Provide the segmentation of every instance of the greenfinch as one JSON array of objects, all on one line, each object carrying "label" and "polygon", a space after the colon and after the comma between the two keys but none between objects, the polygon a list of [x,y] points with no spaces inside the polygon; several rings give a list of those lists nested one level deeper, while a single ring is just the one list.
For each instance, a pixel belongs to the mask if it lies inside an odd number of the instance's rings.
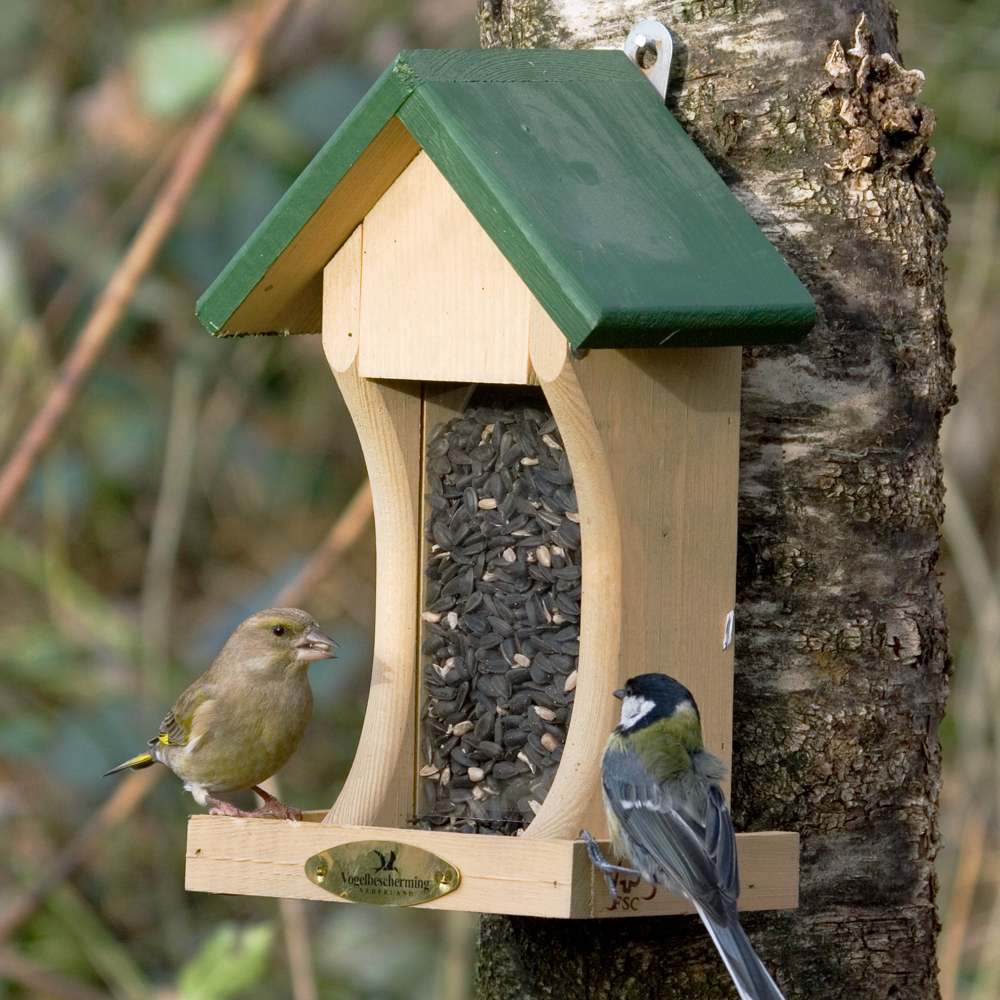
[{"label": "greenfinch", "polygon": [[[335,657],[335,643],[308,613],[291,607],[262,610],[240,624],[206,672],[183,692],[161,724],[158,736],[149,741],[150,752],[138,755],[105,773],[109,775],[125,769],[141,769],[160,761],[179,776],[200,806],[210,805],[212,815],[244,816],[300,819],[302,814],[257,786],[279,770],[298,748],[312,715],[313,699],[307,673],[310,662]],[[248,813],[227,802],[213,798],[209,793],[236,791],[250,788],[264,801],[260,809]]]}]

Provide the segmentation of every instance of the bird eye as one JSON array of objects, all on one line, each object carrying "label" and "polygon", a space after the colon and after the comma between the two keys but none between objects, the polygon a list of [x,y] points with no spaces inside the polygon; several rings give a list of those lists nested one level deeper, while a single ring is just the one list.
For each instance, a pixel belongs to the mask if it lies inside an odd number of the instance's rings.
[{"label": "bird eye", "polygon": [[276,636],[281,636],[285,634],[285,627],[281,625],[277,625],[272,628],[272,633]]}]

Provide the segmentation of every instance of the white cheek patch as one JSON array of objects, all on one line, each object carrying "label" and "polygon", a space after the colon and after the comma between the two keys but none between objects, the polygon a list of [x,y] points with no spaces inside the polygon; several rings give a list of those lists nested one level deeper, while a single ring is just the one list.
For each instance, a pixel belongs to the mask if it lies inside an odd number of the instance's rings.
[{"label": "white cheek patch", "polygon": [[624,729],[630,729],[655,708],[655,703],[651,700],[633,695],[625,698],[622,705],[620,724]]}]

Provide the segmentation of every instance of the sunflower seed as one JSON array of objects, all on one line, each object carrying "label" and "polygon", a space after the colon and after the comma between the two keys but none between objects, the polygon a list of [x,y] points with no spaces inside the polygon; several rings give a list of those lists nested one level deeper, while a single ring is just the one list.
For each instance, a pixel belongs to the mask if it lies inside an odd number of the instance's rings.
[{"label": "sunflower seed", "polygon": [[523,690],[512,697],[509,702],[510,711],[515,714],[525,711],[532,702],[532,696],[534,692],[527,690]]},{"label": "sunflower seed", "polygon": [[510,730],[503,735],[503,742],[505,747],[510,748],[522,746],[527,742],[528,734],[519,729],[517,730]]},{"label": "sunflower seed", "polygon": [[476,765],[476,761],[468,754],[459,747],[455,747],[451,752],[451,758],[453,762],[466,768],[471,767]]}]

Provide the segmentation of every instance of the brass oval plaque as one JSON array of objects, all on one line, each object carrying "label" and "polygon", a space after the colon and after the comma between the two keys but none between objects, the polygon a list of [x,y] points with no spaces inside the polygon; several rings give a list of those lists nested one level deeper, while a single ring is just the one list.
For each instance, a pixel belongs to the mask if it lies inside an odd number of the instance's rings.
[{"label": "brass oval plaque", "polygon": [[312,882],[324,889],[347,900],[380,905],[407,906],[426,902],[450,893],[459,887],[461,877],[458,869],[434,854],[416,846],[388,841],[359,841],[335,846],[309,858],[305,864],[305,873]]}]

